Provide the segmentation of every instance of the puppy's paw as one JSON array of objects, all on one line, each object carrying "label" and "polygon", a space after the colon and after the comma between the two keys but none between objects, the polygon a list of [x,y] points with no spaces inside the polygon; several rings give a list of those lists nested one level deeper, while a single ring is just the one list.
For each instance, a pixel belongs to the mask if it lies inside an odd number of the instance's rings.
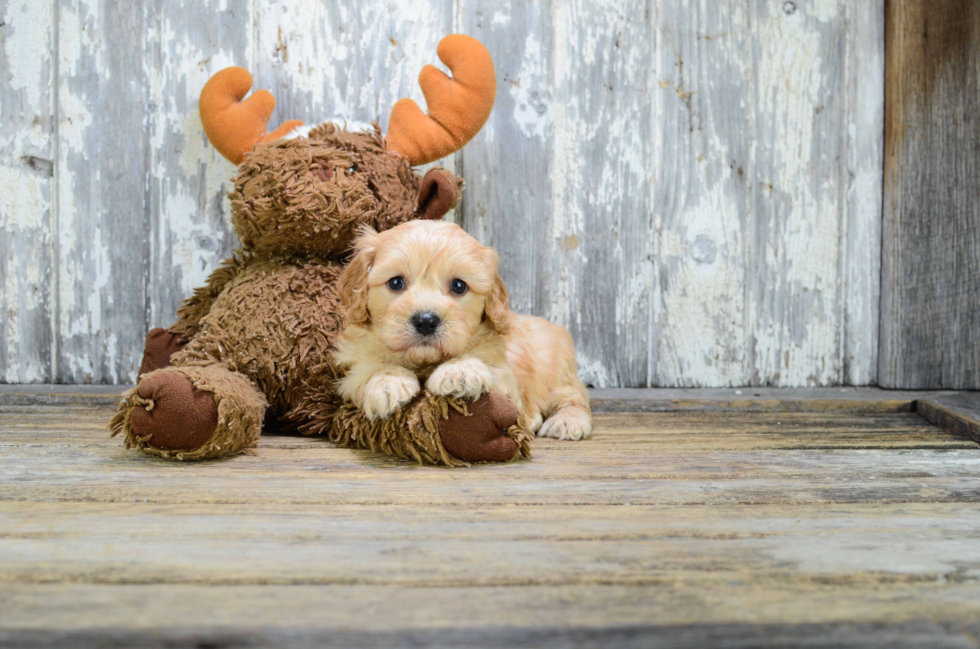
[{"label": "puppy's paw", "polygon": [[364,391],[362,410],[369,420],[386,419],[414,398],[420,392],[420,386],[417,378],[413,375],[378,374],[371,378],[366,385]]},{"label": "puppy's paw", "polygon": [[472,399],[476,399],[484,393],[492,391],[493,377],[490,370],[484,362],[476,358],[465,358],[460,360],[444,363],[435,370],[426,382],[426,388],[435,395]]},{"label": "puppy's paw", "polygon": [[543,423],[536,433],[537,437],[547,437],[565,441],[572,441],[591,438],[592,430],[591,414],[580,408],[572,407],[566,407],[557,412]]}]

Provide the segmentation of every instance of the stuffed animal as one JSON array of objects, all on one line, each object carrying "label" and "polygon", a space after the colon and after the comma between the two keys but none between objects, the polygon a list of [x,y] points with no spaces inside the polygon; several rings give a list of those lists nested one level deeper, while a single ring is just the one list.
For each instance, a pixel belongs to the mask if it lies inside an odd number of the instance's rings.
[{"label": "stuffed animal", "polygon": [[352,132],[329,122],[310,129],[293,120],[266,134],[266,125],[276,103],[271,94],[262,90],[241,101],[252,85],[251,74],[240,68],[228,68],[211,77],[201,93],[200,110],[205,133],[218,151],[240,167],[230,195],[233,226],[242,244],[178,310],[176,324],[149,332],[137,386],[125,394],[109,427],[114,435],[122,432],[127,447],[165,458],[184,460],[216,458],[246,451],[256,444],[263,429],[282,428],[323,435],[338,443],[387,453],[421,462],[457,466],[480,461],[507,461],[529,453],[530,434],[517,421],[517,411],[505,397],[490,393],[475,401],[440,398],[425,392],[388,419],[372,422],[334,391],[340,372],[330,357],[336,339],[346,324],[338,300],[338,282],[359,225],[366,224],[380,231],[412,219],[439,219],[458,203],[463,181],[438,166],[420,177],[411,166],[429,163],[457,151],[478,132],[490,114],[497,87],[492,59],[483,45],[468,36],[450,35],[440,42],[437,55],[452,70],[452,78],[427,65],[418,78],[430,112],[425,115],[413,101],[403,98],[393,107],[386,138],[375,123],[373,131]]}]

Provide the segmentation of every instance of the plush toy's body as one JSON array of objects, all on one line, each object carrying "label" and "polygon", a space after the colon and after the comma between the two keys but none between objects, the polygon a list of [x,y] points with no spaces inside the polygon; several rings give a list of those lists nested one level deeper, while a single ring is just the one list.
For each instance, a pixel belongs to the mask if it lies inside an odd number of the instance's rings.
[{"label": "plush toy's body", "polygon": [[[285,426],[308,433],[327,433],[332,440],[352,446],[366,447],[421,461],[456,465],[471,461],[501,461],[528,453],[528,434],[516,424],[516,411],[503,396],[487,395],[475,404],[436,398],[426,393],[384,422],[371,422],[335,394],[338,371],[330,359],[335,340],[345,325],[336,285],[358,226],[365,224],[382,231],[413,218],[440,218],[458,202],[462,181],[437,167],[421,178],[410,167],[464,144],[481,126],[487,115],[471,116],[463,125],[438,122],[453,137],[426,137],[432,123],[413,124],[412,119],[434,120],[442,93],[457,97],[481,90],[469,77],[486,76],[487,53],[472,39],[453,35],[442,42],[439,54],[456,75],[426,82],[427,67],[421,78],[433,116],[408,115],[396,106],[390,122],[404,124],[385,141],[379,132],[350,133],[330,123],[312,129],[304,138],[261,138],[272,97],[258,93],[238,104],[252,83],[239,68],[217,74],[201,94],[202,119],[210,138],[228,159],[242,161],[232,194],[232,222],[244,248],[224,263],[178,312],[178,321],[168,329],[149,332],[138,386],[124,397],[110,428],[147,453],[180,459],[206,459],[237,453],[254,446],[264,426]],[[442,100],[442,114],[457,114]],[[250,122],[265,117],[258,132]],[[391,138],[404,143],[393,150]],[[483,70],[467,70],[467,62]]]}]

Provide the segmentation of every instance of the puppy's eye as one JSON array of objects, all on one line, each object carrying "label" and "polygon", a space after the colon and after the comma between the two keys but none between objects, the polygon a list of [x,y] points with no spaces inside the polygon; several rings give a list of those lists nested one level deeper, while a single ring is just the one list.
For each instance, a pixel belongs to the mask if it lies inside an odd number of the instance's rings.
[{"label": "puppy's eye", "polygon": [[351,165],[348,169],[348,173],[355,173],[358,169],[356,163]]},{"label": "puppy's eye", "polygon": [[404,288],[405,284],[404,280],[401,276],[397,276],[388,280],[387,285],[392,291],[400,291]]},{"label": "puppy's eye", "polygon": [[466,283],[462,280],[456,278],[451,281],[450,288],[451,292],[458,295],[462,295],[466,292],[468,288]]}]

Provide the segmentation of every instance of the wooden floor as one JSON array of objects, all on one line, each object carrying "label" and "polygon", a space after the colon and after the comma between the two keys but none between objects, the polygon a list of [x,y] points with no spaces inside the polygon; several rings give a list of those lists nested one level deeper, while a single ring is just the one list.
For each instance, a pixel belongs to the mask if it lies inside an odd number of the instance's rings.
[{"label": "wooden floor", "polygon": [[533,460],[450,471],[338,448],[321,439],[266,437],[257,456],[194,464],[166,462],[125,450],[105,432],[112,396],[35,395],[23,391],[0,396],[0,646],[297,646],[594,647],[767,646],[980,647],[980,446],[942,431],[918,415],[908,399],[793,413],[738,406],[698,407],[699,400],[667,400],[657,409],[611,398],[597,407],[670,410],[666,412],[598,413],[594,440],[579,443],[537,442]]}]

